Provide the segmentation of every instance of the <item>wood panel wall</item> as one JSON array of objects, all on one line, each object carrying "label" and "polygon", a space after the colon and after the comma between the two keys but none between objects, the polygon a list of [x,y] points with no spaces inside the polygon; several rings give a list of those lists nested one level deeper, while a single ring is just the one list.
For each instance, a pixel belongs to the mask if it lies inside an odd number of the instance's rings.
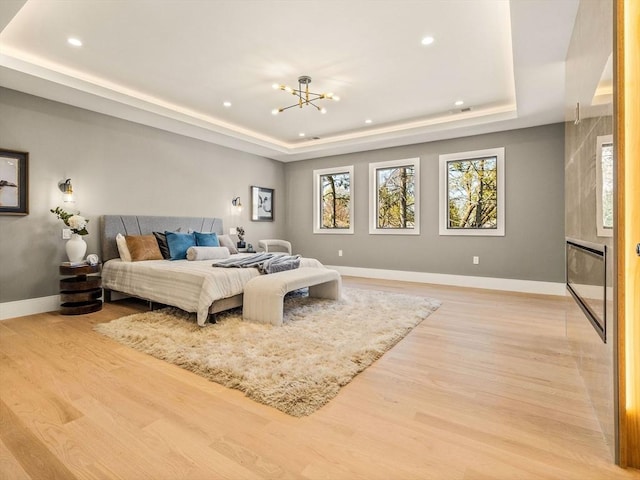
[{"label": "wood panel wall", "polygon": [[617,147],[616,198],[616,221],[617,271],[616,280],[618,328],[619,437],[619,464],[640,469],[640,259],[635,252],[635,246],[640,240],[640,22],[640,3],[636,0],[617,0],[615,6],[615,58],[614,62],[616,94],[615,103],[615,138],[614,143]]}]

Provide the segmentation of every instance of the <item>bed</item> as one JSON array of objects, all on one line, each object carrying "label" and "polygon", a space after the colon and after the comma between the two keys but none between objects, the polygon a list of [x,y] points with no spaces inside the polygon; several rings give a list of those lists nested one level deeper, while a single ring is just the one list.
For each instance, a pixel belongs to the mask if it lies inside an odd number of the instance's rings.
[{"label": "bed", "polygon": [[[211,217],[180,217],[124,215],[104,215],[100,221],[101,250],[103,263],[102,272],[102,283],[105,290],[105,300],[110,301],[111,291],[144,299],[153,302],[174,306],[186,311],[197,313],[197,323],[203,327],[210,314],[241,306],[244,286],[251,279],[261,274],[257,268],[216,268],[212,266],[215,260],[192,261],[186,260],[149,260],[134,262],[124,262],[120,258],[116,242],[116,235],[149,235],[154,232],[175,231],[213,232],[219,235],[224,234],[222,219]],[[302,258],[299,266],[325,268],[317,259]]]}]

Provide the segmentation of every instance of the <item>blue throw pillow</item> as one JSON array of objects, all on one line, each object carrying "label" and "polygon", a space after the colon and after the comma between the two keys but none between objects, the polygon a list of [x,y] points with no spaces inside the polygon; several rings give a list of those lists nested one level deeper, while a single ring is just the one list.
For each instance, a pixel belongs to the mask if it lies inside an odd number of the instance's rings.
[{"label": "blue throw pillow", "polygon": [[195,232],[196,246],[209,246],[216,247],[220,246],[218,237],[216,233],[207,233]]},{"label": "blue throw pillow", "polygon": [[186,254],[189,247],[196,246],[196,236],[192,233],[183,233],[164,231],[169,249],[170,256],[169,260],[173,260],[186,259]]}]

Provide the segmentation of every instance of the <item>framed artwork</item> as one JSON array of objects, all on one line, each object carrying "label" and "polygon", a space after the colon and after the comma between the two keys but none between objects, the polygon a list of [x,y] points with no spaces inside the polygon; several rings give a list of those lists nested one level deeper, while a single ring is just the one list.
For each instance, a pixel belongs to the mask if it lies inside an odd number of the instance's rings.
[{"label": "framed artwork", "polygon": [[0,215],[28,215],[28,153],[4,149],[0,149]]},{"label": "framed artwork", "polygon": [[252,206],[251,219],[253,221],[274,221],[274,189],[252,186],[251,191]]}]

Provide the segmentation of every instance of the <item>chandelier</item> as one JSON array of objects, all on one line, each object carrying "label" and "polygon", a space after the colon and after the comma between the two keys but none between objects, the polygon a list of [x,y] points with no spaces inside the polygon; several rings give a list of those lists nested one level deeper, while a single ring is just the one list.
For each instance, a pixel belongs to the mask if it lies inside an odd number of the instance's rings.
[{"label": "chandelier", "polygon": [[284,85],[278,84],[274,84],[272,88],[282,90],[297,97],[297,102],[286,107],[273,109],[271,114],[276,115],[290,108],[298,106],[300,109],[304,106],[312,106],[322,113],[326,113],[326,109],[317,105],[315,102],[326,99],[329,100],[339,101],[339,97],[331,93],[315,93],[309,91],[309,85],[311,82],[311,77],[305,75],[298,77],[299,88],[297,89]]}]

